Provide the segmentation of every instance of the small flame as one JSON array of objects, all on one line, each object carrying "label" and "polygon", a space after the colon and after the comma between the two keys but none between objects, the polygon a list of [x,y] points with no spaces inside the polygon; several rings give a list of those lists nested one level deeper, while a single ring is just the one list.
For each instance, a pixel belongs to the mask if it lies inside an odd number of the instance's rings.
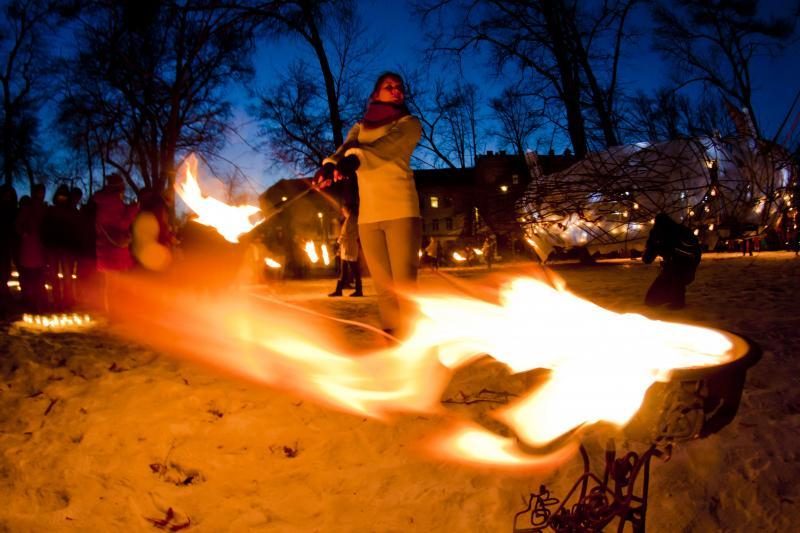
[{"label": "small flame", "polygon": [[273,269],[277,269],[281,268],[282,265],[273,259],[268,257],[264,259],[266,266]]},{"label": "small flame", "polygon": [[456,251],[457,252],[453,252],[452,256],[454,260],[458,262],[462,262],[466,261],[466,258]]},{"label": "small flame", "polygon": [[247,233],[263,221],[263,217],[255,222],[250,220],[261,211],[257,206],[249,205],[231,206],[215,198],[204,195],[197,180],[197,158],[192,154],[184,165],[184,179],[176,181],[175,190],[188,207],[197,214],[196,222],[207,226],[214,227],[228,242],[237,243],[240,236]]},{"label": "small flame", "polygon": [[321,248],[321,249],[323,264],[327,266],[330,265],[330,258],[328,249],[327,245],[323,244],[322,243]]},{"label": "small flame", "polygon": [[22,317],[22,320],[16,323],[16,324],[25,328],[43,331],[70,331],[78,329],[83,329],[95,325],[93,320],[88,314],[76,314],[78,313],[65,314],[37,315],[25,313]]},{"label": "small flame", "polygon": [[315,264],[319,262],[319,257],[316,250],[316,244],[312,241],[307,241],[304,248],[307,255],[311,263]]}]

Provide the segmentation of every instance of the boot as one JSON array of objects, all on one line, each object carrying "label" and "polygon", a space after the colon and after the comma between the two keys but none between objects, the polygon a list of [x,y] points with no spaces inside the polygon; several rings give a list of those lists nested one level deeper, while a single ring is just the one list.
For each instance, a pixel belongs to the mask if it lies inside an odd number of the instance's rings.
[{"label": "boot", "polygon": [[360,278],[359,278],[355,280],[355,291],[349,295],[352,297],[361,297],[363,296],[362,287],[362,282]]},{"label": "boot", "polygon": [[333,292],[328,294],[329,297],[337,297],[342,296],[342,281],[338,279],[337,283],[336,288]]}]

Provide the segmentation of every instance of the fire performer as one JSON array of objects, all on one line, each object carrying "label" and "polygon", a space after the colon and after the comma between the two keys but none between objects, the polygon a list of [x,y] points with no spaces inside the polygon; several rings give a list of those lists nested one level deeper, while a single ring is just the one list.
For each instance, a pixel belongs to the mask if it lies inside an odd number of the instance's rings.
[{"label": "fire performer", "polygon": [[405,103],[405,87],[401,76],[389,71],[379,76],[370,96],[364,117],[351,128],[343,144],[332,155],[325,159],[315,181],[317,188],[324,188],[353,174],[357,176],[359,207],[359,234],[365,258],[377,292],[379,311],[384,329],[389,333],[400,337],[404,336],[413,314],[413,304],[398,295],[416,283],[422,230],[418,196],[409,160],[421,136],[420,120],[411,115]]},{"label": "fire performer", "polygon": [[697,239],[690,229],[674,221],[667,214],[661,213],[656,216],[654,225],[650,232],[643,257],[643,261],[648,264],[652,263],[659,254],[663,259],[661,272],[648,290],[645,299],[646,306],[656,306],[667,304],[670,309],[680,309],[685,307],[685,294],[686,288],[694,279],[696,270],[701,258],[701,249]]}]

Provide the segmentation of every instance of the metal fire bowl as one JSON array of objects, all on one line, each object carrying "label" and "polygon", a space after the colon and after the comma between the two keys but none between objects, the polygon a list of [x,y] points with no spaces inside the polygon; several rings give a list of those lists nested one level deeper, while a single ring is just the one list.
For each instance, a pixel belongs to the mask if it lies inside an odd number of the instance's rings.
[{"label": "metal fire bowl", "polygon": [[633,440],[653,444],[664,444],[703,438],[718,431],[731,422],[736,415],[744,386],[746,371],[761,358],[761,350],[755,343],[729,332],[717,330],[731,340],[733,345],[731,361],[718,365],[688,368],[674,370],[669,381],[655,383],[648,389],[640,409],[624,430],[627,437]]}]

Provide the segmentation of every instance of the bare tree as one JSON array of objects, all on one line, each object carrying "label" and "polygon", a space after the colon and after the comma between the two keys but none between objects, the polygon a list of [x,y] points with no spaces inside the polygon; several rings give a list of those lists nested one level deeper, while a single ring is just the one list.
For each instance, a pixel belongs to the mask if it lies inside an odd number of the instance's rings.
[{"label": "bare tree", "polygon": [[333,150],[333,144],[330,134],[330,123],[328,114],[320,110],[326,99],[320,88],[307,63],[298,60],[290,67],[288,72],[274,85],[263,92],[259,97],[257,107],[253,110],[263,125],[260,132],[268,141],[270,151],[279,163],[300,169],[309,170],[313,169]]},{"label": "bare tree", "polygon": [[514,150],[520,157],[524,157],[531,135],[541,126],[543,119],[543,110],[536,107],[532,97],[522,92],[516,87],[507,87],[499,98],[494,99],[489,103],[501,127],[495,134],[506,144],[512,146]]},{"label": "bare tree", "polygon": [[[524,75],[543,80],[560,106],[560,113],[565,119],[565,127],[577,156],[584,156],[590,143],[589,128],[596,127],[603,145],[610,146],[617,144],[615,105],[618,92],[618,65],[627,35],[626,24],[636,0],[622,0],[605,2],[595,11],[575,1],[565,0],[544,0],[540,2],[485,0],[457,2],[423,2],[417,8],[429,21],[429,27],[436,27],[431,36],[433,52],[448,52],[460,54],[474,46],[488,45],[492,53],[492,62],[500,68],[510,64],[516,65]],[[452,31],[445,32],[442,25],[431,21],[437,15],[452,7],[457,11],[460,18],[456,24],[451,24]]]},{"label": "bare tree", "polygon": [[215,8],[211,2],[204,0],[175,3],[149,3],[144,6],[134,2],[116,2],[101,0],[92,4],[86,14],[80,34],[80,48],[67,80],[69,90],[61,100],[61,117],[66,127],[79,132],[89,152],[100,151],[105,164],[122,174],[136,191],[141,184],[172,194],[177,158],[191,150],[212,157],[223,144],[230,107],[222,91],[233,81],[244,79],[250,74],[249,58],[252,42],[252,27],[242,16],[225,9]]},{"label": "bare tree", "polygon": [[477,86],[470,83],[455,82],[441,77],[429,81],[427,73],[420,69],[404,73],[410,91],[407,97],[407,102],[413,114],[420,119],[422,126],[422,137],[420,143],[421,155],[415,156],[419,165],[437,167],[464,168],[475,163],[480,148],[478,139],[484,135],[479,108],[481,99]]},{"label": "bare tree", "polygon": [[677,81],[683,85],[699,83],[718,90],[722,95],[748,114],[753,136],[761,137],[756,111],[753,107],[753,82],[751,74],[752,61],[759,56],[776,52],[793,33],[796,16],[766,20],[758,17],[759,0],[727,0],[723,2],[712,0],[676,0],[668,3],[660,2],[655,5],[654,14],[657,24],[655,36],[657,49],[675,65]]},{"label": "bare tree", "polygon": [[255,113],[262,122],[262,129],[271,151],[279,162],[295,166],[300,172],[314,169],[326,155],[343,142],[345,126],[351,124],[362,110],[364,88],[359,85],[377,49],[377,44],[363,37],[366,30],[352,0],[330,0],[321,2],[301,0],[300,1],[246,2],[239,4],[269,37],[284,37],[298,39],[310,47],[319,66],[318,71],[308,62],[300,60],[293,63],[276,83],[260,92]]},{"label": "bare tree", "polygon": [[48,49],[44,45],[45,34],[56,20],[71,16],[74,8],[73,3],[42,0],[8,0],[1,3],[3,15],[0,19],[0,89],[2,93],[2,106],[0,110],[0,156],[4,183],[11,185],[16,178],[26,176],[32,185],[35,178],[33,167],[36,149],[36,139],[39,123],[38,112],[44,98],[43,92],[47,89]]}]

